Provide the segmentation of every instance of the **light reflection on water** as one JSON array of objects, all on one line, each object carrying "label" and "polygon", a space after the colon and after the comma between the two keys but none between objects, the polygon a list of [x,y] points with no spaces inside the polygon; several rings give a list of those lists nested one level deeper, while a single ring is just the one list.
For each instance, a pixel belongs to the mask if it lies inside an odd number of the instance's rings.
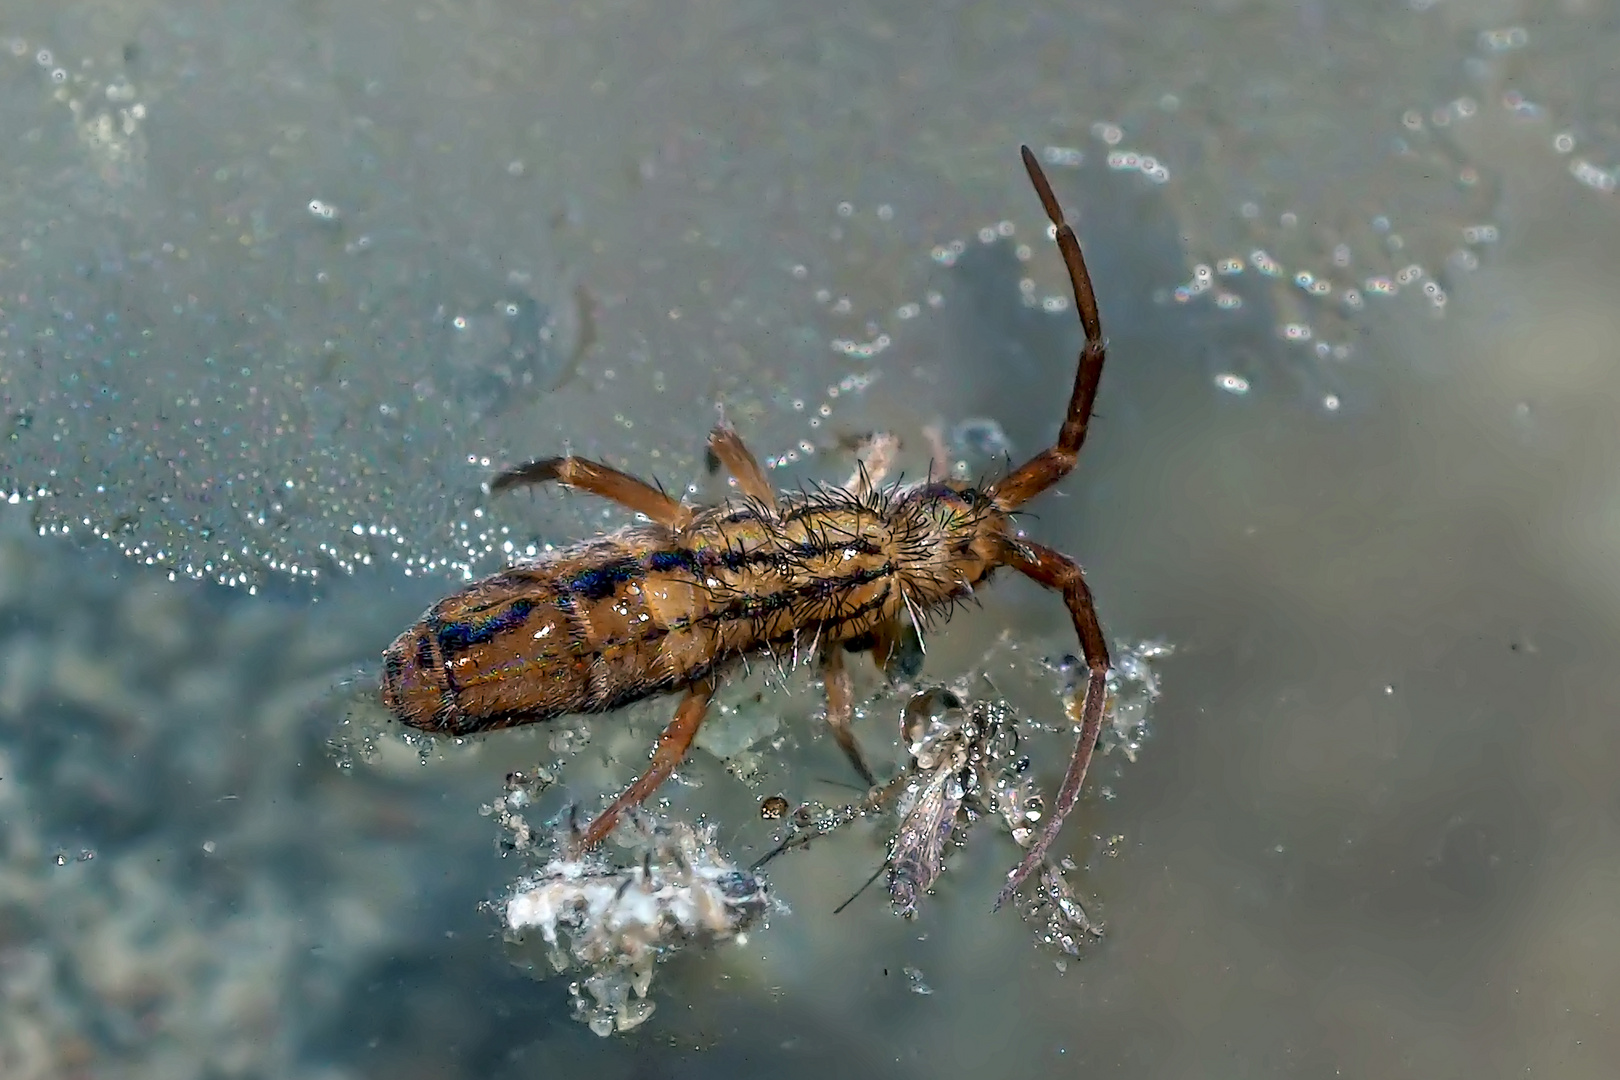
[{"label": "light reflection on water", "polygon": [[[359,520],[400,529],[402,558],[428,558],[470,510],[484,465],[567,445],[685,484],[718,398],[765,454],[817,451],[784,477],[844,472],[820,461],[829,434],[994,418],[1016,454],[1048,438],[1078,338],[1070,319],[1024,303],[1063,289],[1016,161],[1018,140],[1084,157],[1054,181],[1079,218],[1111,343],[1099,420],[1076,477],[1036,505],[1031,532],[1084,558],[1111,634],[1173,641],[1153,733],[1135,764],[1106,759],[1066,837],[1107,937],[1062,974],[1014,917],[986,914],[1012,846],[976,840],[909,925],[875,901],[830,914],[882,856],[876,843],[845,835],[772,869],[791,911],[741,949],[672,963],[656,1020],[635,1039],[599,1041],[566,1019],[565,994],[512,972],[481,902],[517,875],[477,807],[551,748],[541,732],[417,756],[395,741],[344,771],[324,748],[342,709],[322,697],[337,671],[364,662],[454,575],[372,570],[309,597],[266,602],[165,584],[119,560],[16,540],[6,549],[1,795],[5,802],[5,1075],[203,1073],[525,1075],[566,1067],[608,1076],[757,1070],[1047,1075],[1053,1068],[1151,1075],[1559,1073],[1601,1076],[1620,1045],[1601,1004],[1614,995],[1615,739],[1606,720],[1617,597],[1612,538],[1614,204],[1589,169],[1612,169],[1617,141],[1603,119],[1613,11],[1413,5],[1363,16],[1310,5],[1255,6],[1233,15],[1098,7],[1064,17],[965,6],[917,27],[856,8],[807,20],[759,6],[652,19],[629,3],[571,9],[231,10],[223,23],[161,7],[5,16],[4,132],[18,149],[4,300],[15,486],[36,485],[47,454],[72,508],[45,515],[219,556],[218,533],[244,540],[247,562],[305,558]],[[504,411],[437,362],[480,368],[455,342],[462,309],[499,357],[510,289],[559,311],[586,290],[593,344],[558,388]],[[781,710],[790,760],[745,785],[701,759],[670,798],[710,813],[739,853],[769,841],[760,796],[807,797],[838,768],[805,679],[761,705]],[[1060,604],[1010,580],[930,642],[930,674],[970,670],[1005,633],[1037,657],[1073,651]],[[595,727],[567,783],[604,791],[644,754],[664,704]],[[494,509],[520,545],[603,525],[595,506],[541,495]],[[1446,290],[1445,317],[1411,294],[1346,310],[1345,291],[1413,266]],[[205,489],[266,511],[266,481],[296,467],[309,485],[265,525],[224,514]],[[151,332],[82,328],[87,301]],[[883,746],[898,704],[873,704],[865,737]],[[875,373],[868,389],[829,398],[826,389]],[[1037,678],[1009,692],[1052,700]]]}]

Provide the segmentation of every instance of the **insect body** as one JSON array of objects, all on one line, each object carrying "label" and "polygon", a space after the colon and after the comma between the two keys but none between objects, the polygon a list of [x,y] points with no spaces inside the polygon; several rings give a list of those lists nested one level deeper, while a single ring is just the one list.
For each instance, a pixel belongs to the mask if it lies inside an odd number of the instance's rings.
[{"label": "insect body", "polygon": [[751,655],[816,654],[826,679],[829,724],[842,749],[869,785],[874,782],[850,730],[853,703],[844,652],[872,651],[880,664],[895,657],[906,619],[915,625],[966,598],[999,567],[1011,567],[1065,596],[1089,670],[1079,738],[1051,816],[998,897],[999,907],[1039,864],[1080,790],[1102,719],[1109,656],[1081,569],[1067,557],[1020,536],[1012,512],[1071,471],[1085,435],[1106,353],[1095,300],[1078,242],[1033,154],[1025,146],[1022,159],[1058,237],[1085,335],[1068,410],[1056,443],[987,487],[947,480],[885,489],[864,469],[850,487],[778,496],[737,433],[722,425],[711,432],[709,448],[736,480],[743,498],[698,510],[623,472],[576,456],[544,459],[498,474],[490,490],[554,481],[614,501],[651,521],[511,567],[442,599],[385,651],[382,699],[402,722],[434,733],[466,735],[578,713],[602,713],[654,695],[684,692],[673,719],[660,737],[649,768],[587,827],[580,840],[586,847],[604,840],[622,813],[647,798],[684,758],[723,675]]},{"label": "insect body", "polygon": [[[991,784],[979,775],[989,770],[989,728],[967,714],[956,696],[943,692],[918,694],[907,706],[903,733],[913,766],[890,783],[903,786],[899,825],[887,859],[890,895],[896,910],[907,917],[915,914],[918,896],[932,887],[942,871],[947,848],[970,795]],[[942,723],[927,714],[936,697],[954,722]]]},{"label": "insect body", "polygon": [[[902,737],[910,761],[888,783],[870,790],[862,800],[816,816],[807,805],[796,814],[783,840],[750,868],[757,870],[785,851],[805,845],[864,816],[892,807],[897,822],[886,860],[868,883],[887,871],[890,896],[895,911],[908,918],[916,914],[918,897],[932,888],[942,872],[949,844],[984,814],[1003,816],[1019,843],[1026,843],[1031,834],[1028,822],[1039,816],[1040,797],[1012,759],[1018,748],[1017,732],[998,707],[979,701],[970,706],[948,689],[936,687],[915,693],[903,710]],[[859,891],[835,910],[839,913],[859,896]]]}]

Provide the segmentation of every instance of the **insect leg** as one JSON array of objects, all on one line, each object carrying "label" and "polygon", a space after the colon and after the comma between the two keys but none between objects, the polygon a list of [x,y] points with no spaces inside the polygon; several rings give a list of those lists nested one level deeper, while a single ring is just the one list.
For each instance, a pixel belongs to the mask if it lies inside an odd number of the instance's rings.
[{"label": "insect leg", "polygon": [[[1077,632],[1088,673],[1080,719],[1081,730],[1066,773],[1049,816],[1038,835],[1031,842],[1023,861],[1010,874],[996,901],[997,909],[1009,899],[1032,872],[1042,865],[1048,849],[1078,797],[1101,728],[1106,698],[1106,679],[1110,664],[1107,647],[1081,567],[1067,556],[1040,545],[1020,540],[1007,551],[1007,564],[1044,586],[1061,592]],[[1072,701],[1069,706],[1072,718],[1074,707]]]},{"label": "insect leg", "polygon": [[857,462],[856,470],[843,486],[862,500],[866,499],[880,486],[890,470],[900,446],[899,438],[887,432],[874,432],[855,442]]},{"label": "insect leg", "polygon": [[915,629],[910,623],[896,618],[875,626],[871,633],[872,643],[872,659],[892,685],[915,678],[921,669],[922,657],[919,638]]},{"label": "insect leg", "polygon": [[496,493],[518,486],[553,481],[615,502],[668,528],[682,528],[690,522],[693,511],[664,492],[635,477],[606,465],[583,458],[564,456],[533,461],[498,473],[489,483],[490,492]]},{"label": "insect leg", "polygon": [[851,677],[845,664],[841,644],[824,647],[822,654],[822,666],[827,698],[827,720],[836,742],[869,788],[877,786],[875,777],[865,762],[852,730],[853,708]]},{"label": "insect leg", "polygon": [[708,446],[737,482],[739,488],[745,495],[762,503],[774,511],[777,505],[776,493],[758,461],[733,428],[721,423],[710,432]]},{"label": "insect leg", "polygon": [[593,820],[576,843],[577,850],[583,850],[595,846],[609,835],[620,817],[627,811],[639,805],[656,790],[684,758],[705,716],[708,705],[716,687],[714,680],[693,684],[681,701],[672,720],[661,735],[652,756],[652,764],[632,784]]},{"label": "insect leg", "polygon": [[1075,381],[1068,410],[1055,445],[1038,454],[989,488],[989,492],[998,510],[1013,510],[1072,471],[1085,436],[1095,400],[1106,353],[1095,296],[1078,240],[1033,153],[1026,145],[1021,151],[1026,169],[1046,212],[1056,230],[1056,239],[1069,275],[1084,336]]}]

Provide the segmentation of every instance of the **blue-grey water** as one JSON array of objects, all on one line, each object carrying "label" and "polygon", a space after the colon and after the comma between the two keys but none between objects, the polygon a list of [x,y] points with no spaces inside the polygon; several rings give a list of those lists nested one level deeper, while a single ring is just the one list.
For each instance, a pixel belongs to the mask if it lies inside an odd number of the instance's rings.
[{"label": "blue-grey water", "polygon": [[[0,751],[0,1077],[1041,1076],[1610,1076],[1620,1049],[1620,740],[1617,735],[1620,262],[1620,6],[1601,0],[880,5],[747,3],[0,3],[0,423]],[[1040,946],[1016,913],[988,911],[1017,847],[982,825],[908,923],[875,890],[833,915],[884,856],[875,832],[855,829],[770,864],[782,910],[743,944],[677,956],[659,972],[646,1025],[603,1040],[570,1017],[566,980],[533,978],[485,905],[528,869],[484,813],[509,772],[558,759],[556,732],[514,732],[421,755],[363,703],[377,654],[428,602],[511,555],[623,522],[613,509],[551,492],[490,501],[478,489],[491,467],[568,448],[709,496],[701,443],[719,404],[786,485],[846,476],[845,435],[891,429],[914,476],[936,437],[980,471],[1037,448],[1054,433],[1079,339],[1059,262],[1017,159],[1020,141],[1038,148],[1088,252],[1111,350],[1096,421],[1077,473],[1030,508],[1029,534],[1083,559],[1110,638],[1171,644],[1141,752],[1103,756],[1062,839],[1072,882],[1106,934],[1073,960]],[[699,749],[659,809],[705,820],[744,862],[772,842],[760,798],[842,800],[843,759],[820,732],[816,686],[804,672],[732,687],[712,732],[770,731],[726,764]],[[986,673],[1031,715],[1057,726],[1073,632],[1057,598],[1008,579],[927,639],[929,678]],[[635,770],[671,703],[597,720],[560,773],[570,795],[595,800]],[[899,701],[863,671],[861,738],[892,769]],[[1037,775],[1055,784],[1068,736],[1031,736]]]}]

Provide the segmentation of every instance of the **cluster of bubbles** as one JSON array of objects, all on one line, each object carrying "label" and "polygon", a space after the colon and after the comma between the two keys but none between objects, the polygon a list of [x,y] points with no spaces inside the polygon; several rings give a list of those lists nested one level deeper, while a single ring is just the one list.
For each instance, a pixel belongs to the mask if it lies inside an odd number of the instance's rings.
[{"label": "cluster of bubbles", "polygon": [[1620,178],[1620,75],[1612,59],[1620,29],[1611,13],[1607,23],[1575,17],[1551,18],[1540,10],[1526,13],[1527,23],[1482,29],[1464,67],[1482,95],[1509,116],[1539,129],[1550,152],[1565,163],[1567,174],[1581,189],[1600,196],[1613,196]]},{"label": "cluster of bubbles", "polygon": [[[1479,267],[1481,255],[1497,242],[1500,228],[1481,210],[1478,217],[1459,205],[1444,228],[1436,229],[1424,214],[1412,215],[1430,235],[1417,245],[1390,213],[1376,208],[1354,227],[1330,235],[1299,211],[1285,208],[1269,214],[1250,199],[1235,208],[1242,244],[1224,252],[1186,248],[1190,264],[1185,280],[1164,282],[1154,295],[1161,304],[1206,305],[1216,311],[1245,315],[1257,302],[1274,317],[1270,332],[1283,348],[1282,363],[1336,364],[1352,357],[1351,326],[1366,314],[1370,301],[1415,295],[1436,312],[1448,305],[1447,277]],[[1118,122],[1098,121],[1089,132],[1097,146],[1046,145],[1037,152],[1051,172],[1083,171],[1094,162],[1150,191],[1161,188],[1165,210],[1186,213],[1188,225],[1200,217],[1181,197],[1169,166],[1153,152],[1126,144],[1125,130]],[[931,285],[882,316],[858,314],[850,297],[828,284],[818,282],[813,293],[831,317],[863,322],[864,337],[833,336],[829,348],[848,360],[874,365],[857,377],[869,384],[885,355],[904,342],[906,325],[946,307],[948,291]],[[1040,248],[1021,236],[1016,222],[1003,218],[934,244],[926,255],[938,267],[952,271],[973,249],[1007,244],[1020,265],[1039,259],[1056,265],[1053,227],[1045,225]],[[1013,282],[1024,307],[1073,320],[1067,282],[1055,280],[1047,270],[1029,268]],[[1463,98],[1433,111],[1427,119],[1411,110],[1404,121],[1415,132],[1467,119],[1478,106]],[[1252,376],[1223,370],[1212,377],[1216,388],[1243,395],[1252,389]],[[1450,170],[1458,191],[1466,192],[1482,184],[1478,168],[1463,163]],[[1318,399],[1322,410],[1337,411],[1339,395],[1329,392]],[[893,208],[880,204],[870,215],[877,223],[891,220]],[[847,221],[857,213],[848,203],[840,203],[836,214]],[[1080,223],[1086,219],[1083,207],[1070,213]],[[803,266],[794,267],[795,277],[805,277]]]},{"label": "cluster of bubbles", "polygon": [[[65,110],[74,137],[83,152],[92,173],[107,194],[122,187],[143,185],[146,177],[147,143],[144,129],[148,119],[147,106],[133,84],[121,75],[102,77],[92,61],[66,66],[49,47],[36,47],[23,38],[12,38],[4,44],[11,57],[25,66],[31,62],[49,88],[49,100]],[[82,187],[76,194],[82,196],[88,188]]]},{"label": "cluster of bubbles", "polygon": [[[41,533],[106,541],[141,563],[251,589],[282,578],[313,580],[382,565],[410,575],[467,577],[600,524],[582,504],[546,504],[543,526],[529,501],[488,501],[479,485],[524,439],[512,419],[571,379],[590,378],[616,398],[612,364],[581,375],[575,362],[591,346],[593,298],[559,265],[510,266],[419,225],[401,207],[360,206],[320,181],[291,191],[264,164],[291,145],[228,160],[208,177],[152,152],[152,114],[172,106],[161,72],[143,80],[113,61],[66,60],[46,44],[15,37],[1,54],[0,136],[24,146],[3,210],[18,225],[10,283],[0,294],[0,405],[8,452],[0,462],[0,498],[33,504]],[[1092,117],[1059,114],[1040,154],[1088,244],[1111,223],[1093,210],[1101,193],[1173,236],[1177,256],[1156,262],[1155,302],[1209,320],[1212,386],[1239,396],[1294,378],[1322,411],[1339,411],[1360,335],[1393,302],[1446,312],[1458,279],[1486,260],[1503,235],[1497,171],[1464,149],[1479,126],[1504,120],[1539,133],[1579,190],[1609,198],[1620,174],[1620,82],[1608,61],[1616,35],[1542,2],[1512,25],[1472,27],[1459,48],[1455,14],[1419,0],[1374,28],[1340,12],[1332,31],[1376,54],[1388,77],[1370,85],[1356,66],[1304,81],[1288,74],[1289,35],[1315,34],[1309,19],[1278,18],[1212,54],[1186,39],[1198,20],[1169,20],[1152,38],[1114,42],[1154,77],[1086,98]],[[1016,300],[1035,314],[1074,319],[1049,231],[1025,198],[1018,215],[931,235],[934,221],[972,220],[966,214],[832,193],[826,231],[807,250],[778,252],[785,280],[745,296],[672,294],[658,349],[701,356],[714,374],[711,400],[741,401],[771,434],[761,451],[769,468],[792,468],[832,447],[878,386],[915,400],[918,337],[949,320],[954,277],[977,252],[1010,252]],[[563,417],[565,443],[583,436],[660,462],[669,481],[694,491],[704,417],[636,425],[644,405],[633,399]],[[727,366],[748,323],[770,322],[782,357]],[[1308,118],[1339,115],[1348,85],[1360,86],[1359,121],[1327,134]],[[172,192],[148,177],[163,167],[204,187]],[[1225,349],[1220,326],[1240,327],[1263,346]],[[1280,91],[1290,99],[1273,124],[1248,121]],[[941,397],[936,421],[946,433],[969,421]],[[1439,86],[1432,100],[1411,100],[1414,86]]]},{"label": "cluster of bubbles", "polygon": [[[1580,19],[1546,11],[1546,29],[1515,25],[1479,29],[1451,72],[1456,93],[1433,102],[1390,106],[1390,124],[1375,140],[1345,138],[1343,167],[1317,164],[1308,184],[1292,190],[1284,177],[1299,166],[1264,167],[1291,154],[1282,131],[1269,142],[1216,117],[1234,114],[1214,80],[1121,103],[1119,116],[1090,122],[1083,141],[1045,145],[1038,154],[1050,173],[1076,173],[1070,185],[1057,180],[1060,198],[1077,185],[1095,195],[1098,168],[1151,192],[1181,242],[1185,277],[1163,279],[1154,294],[1159,303],[1263,320],[1276,347],[1270,363],[1211,371],[1212,385],[1227,394],[1248,395],[1280,365],[1326,373],[1308,381],[1331,387],[1356,353],[1356,336],[1380,318],[1383,304],[1403,300],[1438,315],[1446,312],[1457,282],[1487,260],[1502,238],[1497,171],[1464,150],[1474,129],[1501,120],[1539,130],[1575,182],[1592,193],[1612,194],[1620,168],[1620,83],[1608,61],[1620,32],[1588,34]],[[885,312],[866,311],[832,281],[813,281],[814,294],[832,319],[857,323],[862,333],[832,337],[830,347],[846,359],[874,363],[906,344],[907,327],[947,305],[949,292],[932,281]],[[1003,218],[933,242],[926,256],[950,271],[976,248],[1007,244],[1020,264],[1056,258],[1033,249],[1015,222]],[[1071,318],[1067,284],[1037,268],[1016,280],[1021,301],[1030,309]],[[1435,52],[1429,39],[1447,32],[1430,3],[1412,3],[1410,18],[1422,21],[1412,42],[1426,59]],[[865,213],[845,200],[835,206],[841,224],[866,217],[869,234],[895,218],[894,208],[884,203]],[[1330,387],[1314,397],[1322,412],[1339,412],[1343,398]],[[1066,197],[1071,217],[1086,234],[1086,201]]]},{"label": "cluster of bubbles", "polygon": [[[151,118],[166,108],[165,86],[147,87],[115,59],[66,61],[50,48],[15,37],[0,56],[7,108],[0,111],[0,136],[22,146],[1,211],[17,230],[9,249],[15,269],[0,292],[0,500],[30,504],[41,535],[105,542],[140,564],[247,589],[392,565],[408,575],[467,576],[535,543],[535,529],[515,514],[497,521],[480,488],[506,416],[567,380],[588,338],[588,299],[566,274],[547,266],[487,268],[473,250],[451,251],[381,213],[352,210],[324,191],[295,204],[250,157],[187,178],[210,187],[200,199],[147,178],[159,163],[147,144]],[[288,204],[280,221],[265,212],[279,194]],[[236,200],[215,192],[242,187]]]}]

